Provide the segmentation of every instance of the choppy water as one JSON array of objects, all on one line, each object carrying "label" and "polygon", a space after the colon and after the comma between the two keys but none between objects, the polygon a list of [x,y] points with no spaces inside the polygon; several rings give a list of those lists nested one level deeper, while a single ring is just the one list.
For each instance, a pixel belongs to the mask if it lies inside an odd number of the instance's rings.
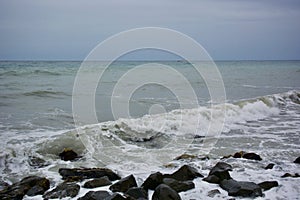
[{"label": "choppy water", "polygon": [[[72,90],[76,73],[80,66],[81,62],[0,62],[0,166],[1,174],[0,178],[6,181],[15,181],[28,174],[43,174],[58,180],[56,173],[58,168],[64,166],[84,166],[88,167],[105,166],[115,169],[124,175],[134,172],[142,178],[154,170],[168,170],[162,168],[163,164],[171,162],[174,157],[184,152],[207,154],[213,158],[218,158],[241,150],[258,152],[264,160],[261,164],[226,160],[244,171],[234,171],[234,176],[253,181],[264,178],[278,180],[281,175],[286,172],[295,173],[300,169],[291,162],[300,155],[300,61],[247,61],[217,62],[220,71],[225,85],[227,101],[225,106],[209,106],[209,95],[204,81],[187,62],[159,62],[165,65],[172,66],[188,79],[197,95],[200,107],[188,109],[180,109],[180,105],[174,94],[164,87],[155,84],[142,86],[134,93],[129,103],[132,119],[114,119],[111,110],[110,98],[114,87],[120,78],[129,70],[146,62],[124,62],[115,62],[107,70],[96,91],[96,108],[99,124],[85,126],[80,128],[81,132],[75,131],[72,113]],[[281,180],[279,189],[267,193],[267,197],[274,198],[296,197],[300,194],[299,181],[295,180]],[[226,110],[225,122],[222,133],[217,138],[205,136],[211,119],[210,113],[213,108],[222,114]],[[60,161],[57,155],[64,147],[71,147],[84,156],[81,160],[72,163]],[[46,160],[51,165],[41,168],[35,168],[29,165],[32,155]],[[153,104],[161,104],[168,113],[148,115],[149,109]],[[279,164],[274,173],[265,175],[262,166],[271,162]],[[206,163],[198,161],[192,163],[205,170],[215,162],[213,160]],[[173,88],[185,90],[185,88],[174,80]],[[200,194],[192,192],[182,195],[191,198]],[[222,124],[222,119],[217,116],[212,119]],[[203,147],[207,144],[212,144],[207,152]],[[201,185],[202,190],[211,186]],[[186,147],[185,143],[192,144]]]}]

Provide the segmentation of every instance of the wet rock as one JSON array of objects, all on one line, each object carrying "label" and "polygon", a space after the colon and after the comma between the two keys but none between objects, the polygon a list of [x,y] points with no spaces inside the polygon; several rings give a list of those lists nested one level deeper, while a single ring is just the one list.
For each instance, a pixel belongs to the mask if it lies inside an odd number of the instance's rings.
[{"label": "wet rock", "polygon": [[282,176],[281,177],[281,178],[292,177],[292,178],[296,178],[300,177],[300,175],[297,173],[294,174],[286,173]]},{"label": "wet rock", "polygon": [[207,193],[207,197],[208,196],[212,198],[216,195],[221,194],[221,192],[217,189],[215,189],[210,191]]},{"label": "wet rock", "polygon": [[191,181],[183,181],[183,182],[175,180],[176,179],[168,178],[164,178],[163,181],[163,183],[167,185],[177,192],[179,192],[177,193],[185,191],[195,188],[195,184]]},{"label": "wet rock", "polygon": [[78,158],[78,154],[71,149],[67,148],[65,148],[59,155],[60,159],[66,161],[73,161]]},{"label": "wet rock", "polygon": [[204,178],[203,177],[203,181],[205,181],[209,183],[219,184],[220,182],[220,178],[215,175],[210,175],[208,176]]},{"label": "wet rock", "polygon": [[170,187],[164,184],[160,184],[155,190],[152,196],[152,200],[181,200],[181,198],[177,192]]},{"label": "wet rock", "polygon": [[34,185],[31,189],[27,190],[29,191],[25,194],[29,196],[43,195],[45,193],[45,189],[42,187],[37,185],[35,187]]},{"label": "wet rock", "polygon": [[256,160],[261,161],[262,159],[258,154],[252,153],[245,153],[243,156],[243,158],[252,160]]},{"label": "wet rock", "polygon": [[78,200],[102,200],[107,198],[111,196],[107,191],[91,191],[87,193],[82,197],[78,198]]},{"label": "wet rock", "polygon": [[91,180],[86,182],[83,186],[85,188],[93,188],[105,186],[110,185],[113,183],[107,178],[109,177],[104,176],[106,177],[103,177]]},{"label": "wet rock", "polygon": [[190,159],[194,159],[198,157],[195,155],[187,154],[183,154],[179,156],[174,159],[175,160],[179,160]]},{"label": "wet rock", "polygon": [[49,165],[49,163],[48,163],[44,160],[38,157],[32,156],[30,156],[28,161],[29,165],[33,167],[34,168],[41,168]]},{"label": "wet rock", "polygon": [[188,154],[183,154],[179,156],[174,159],[175,160],[191,160],[195,159],[202,160],[209,160],[209,157],[207,156],[202,156],[202,157],[200,156]]},{"label": "wet rock", "polygon": [[296,158],[297,159],[293,162],[299,164],[300,164],[300,157]]},{"label": "wet rock", "polygon": [[140,187],[133,187],[129,189],[125,194],[130,196],[131,197],[135,199],[143,200],[147,200],[148,198],[148,192],[144,189]]},{"label": "wet rock", "polygon": [[162,173],[158,172],[154,173],[150,175],[149,176],[144,182],[141,186],[147,190],[149,189],[153,190],[159,185],[162,183],[164,176]]},{"label": "wet rock", "polygon": [[270,189],[274,187],[277,187],[278,186],[278,182],[276,181],[265,181],[258,184],[264,191],[265,191]]},{"label": "wet rock", "polygon": [[232,155],[225,155],[227,156],[223,156],[221,159],[221,160],[226,159],[232,157]]},{"label": "wet rock", "polygon": [[66,179],[69,177],[75,177],[73,176],[81,177],[84,179],[100,178],[106,176],[112,181],[119,180],[120,178],[120,176],[115,173],[112,170],[105,168],[66,168],[60,168],[59,170],[59,174],[64,178],[62,179]]},{"label": "wet rock", "polygon": [[0,199],[21,199],[26,195],[32,196],[42,194],[47,190],[49,189],[50,185],[50,183],[48,179],[42,177],[34,176],[30,176],[21,180],[21,181],[6,187],[5,188],[4,190],[0,191]]},{"label": "wet rock", "polygon": [[267,169],[265,170],[270,169],[274,169],[272,168],[276,165],[273,163],[271,163],[267,165],[264,169]]},{"label": "wet rock", "polygon": [[[128,198],[125,197],[118,193],[114,193],[113,195],[106,198],[104,199],[107,200],[128,200]],[[129,197],[129,200],[133,200],[131,199]]]},{"label": "wet rock", "polygon": [[210,183],[214,183],[218,184],[219,183],[223,180],[227,180],[232,178],[231,177],[229,173],[229,171],[232,171],[232,166],[224,162],[218,162],[211,170],[209,173],[208,177],[204,178],[203,180]]},{"label": "wet rock", "polygon": [[238,181],[232,179],[226,180],[225,178],[222,182],[221,180],[220,187],[223,189],[227,191],[229,196],[234,196],[251,197],[255,197],[262,196],[262,190],[260,186],[252,182],[248,182]]},{"label": "wet rock", "polygon": [[9,186],[9,184],[4,181],[0,180],[0,191],[5,189],[5,188]]},{"label": "wet rock", "polygon": [[236,152],[233,156],[233,158],[242,158],[245,152],[243,151],[239,151],[241,152]]},{"label": "wet rock", "polygon": [[67,177],[64,181],[65,182],[80,182],[84,180],[84,178],[79,176],[71,176]]},{"label": "wet rock", "polygon": [[110,190],[114,192],[126,192],[129,188],[133,187],[137,187],[137,184],[135,179],[133,175],[130,175],[128,176],[124,178],[123,178],[109,187]]},{"label": "wet rock", "polygon": [[[261,161],[262,159],[258,154],[254,153],[250,152],[252,153],[243,152],[245,151],[239,151],[241,152],[236,152],[233,156],[233,158],[243,158],[252,160],[256,160]],[[227,156],[227,157],[231,157],[229,156],[231,155]]]},{"label": "wet rock", "polygon": [[170,178],[172,178],[177,180],[180,181],[185,181],[192,180],[198,177],[203,177],[195,168],[187,165],[183,165],[182,167],[172,174],[171,175],[167,174],[163,177]]},{"label": "wet rock", "polygon": [[44,199],[48,199],[61,198],[59,199],[66,197],[75,197],[79,193],[80,187],[78,184],[74,183],[67,183],[65,182],[61,184],[57,186],[57,187],[50,191],[45,193],[43,196]]}]

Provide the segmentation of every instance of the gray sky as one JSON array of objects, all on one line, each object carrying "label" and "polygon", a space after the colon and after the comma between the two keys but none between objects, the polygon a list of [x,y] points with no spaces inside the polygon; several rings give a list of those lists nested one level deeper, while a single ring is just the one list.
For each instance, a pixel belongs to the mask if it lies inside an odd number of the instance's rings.
[{"label": "gray sky", "polygon": [[[300,59],[300,0],[294,0],[171,0],[91,0],[9,0],[0,0],[0,60],[21,59],[33,60],[37,59],[44,60],[82,60],[100,42],[112,35],[128,29],[149,26],[156,26],[174,29],[190,36],[200,43],[215,60],[256,59]],[[135,57],[146,57],[147,51]]]}]

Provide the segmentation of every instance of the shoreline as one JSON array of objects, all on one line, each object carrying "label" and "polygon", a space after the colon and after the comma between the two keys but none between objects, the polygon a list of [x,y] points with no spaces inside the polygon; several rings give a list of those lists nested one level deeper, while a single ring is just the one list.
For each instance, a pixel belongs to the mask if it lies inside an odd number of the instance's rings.
[{"label": "shoreline", "polygon": [[[264,198],[267,196],[276,196],[279,188],[283,187],[285,180],[299,181],[300,175],[292,171],[288,173],[284,173],[276,180],[268,177],[274,173],[278,174],[278,169],[283,168],[276,163],[267,163],[257,154],[252,152],[248,153],[242,151],[219,159],[210,159],[206,156],[184,154],[175,158],[172,162],[173,164],[166,165],[159,171],[144,174],[145,178],[141,178],[134,173],[122,177],[115,172],[107,168],[60,168],[57,173],[61,176],[60,182],[53,182],[51,177],[42,177],[34,176],[26,177],[19,182],[9,185],[1,182],[2,190],[0,192],[1,199],[8,199],[12,198],[19,199],[38,199],[67,198],[84,200],[89,199],[104,199],[103,195],[108,199],[165,199],[165,195],[170,193],[176,199],[192,199],[196,196],[200,197],[195,199],[220,199],[233,197],[238,199],[245,198]],[[238,172],[243,172],[251,169],[243,169],[238,167],[239,162],[247,163],[254,167],[256,165],[264,166],[264,171],[265,177],[261,177],[261,180],[251,181],[241,175],[237,176]],[[80,158],[76,156],[65,159],[67,157],[61,157],[66,163],[71,162],[76,162]],[[291,164],[299,168],[300,160],[300,156]],[[45,166],[41,165],[40,170]]]}]

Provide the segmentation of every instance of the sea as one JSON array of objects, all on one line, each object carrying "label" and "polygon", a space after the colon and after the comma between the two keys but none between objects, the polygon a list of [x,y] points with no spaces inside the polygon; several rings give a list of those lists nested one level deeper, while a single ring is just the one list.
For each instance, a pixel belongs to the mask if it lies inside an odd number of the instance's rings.
[{"label": "sea", "polygon": [[[158,171],[169,173],[186,163],[196,167],[205,177],[211,168],[223,157],[241,151],[257,153],[262,157],[262,161],[228,158],[221,160],[233,166],[232,177],[237,180],[258,182],[277,180],[280,186],[264,192],[264,196],[255,199],[300,199],[300,178],[280,178],[285,173],[300,173],[300,165],[292,162],[300,155],[300,61],[216,61],[215,63],[222,78],[225,94],[225,101],[221,104],[212,103],[210,90],[204,77],[199,74],[190,62],[180,61],[116,61],[107,66],[100,62],[94,64],[93,71],[86,70],[87,74],[98,74],[97,67],[105,69],[93,92],[93,101],[82,104],[80,109],[88,109],[92,102],[97,123],[75,123],[74,106],[74,84],[82,63],[81,61],[0,61],[0,180],[13,183],[29,175],[45,176],[51,180],[52,187],[62,181],[57,170],[62,167],[108,167],[123,176],[134,174],[139,185],[150,173]],[[148,66],[168,66],[187,80],[196,97],[196,101],[189,96],[179,97],[175,91],[187,91],[186,85],[181,83],[177,78],[169,78],[172,74],[161,78],[169,81],[166,85],[156,82],[139,82],[133,87],[127,75],[135,69],[146,64]],[[207,192],[219,188],[220,192],[214,199],[229,199],[227,193],[217,186],[197,179],[195,189],[180,193],[182,199],[213,199],[207,196]],[[71,148],[82,157],[74,162],[60,160],[58,155],[65,148]],[[202,157],[209,156],[209,160],[193,158],[182,160],[174,160],[174,158],[185,153]],[[124,108],[129,112],[128,116],[114,115],[115,111]],[[208,133],[209,129],[215,130],[212,121],[216,121],[220,130],[212,134]],[[84,98],[89,90],[76,94],[76,98]],[[275,167],[269,171],[263,168],[273,162]],[[155,70],[148,72],[149,77],[156,78]],[[42,199],[41,195],[36,197],[25,197],[25,199]],[[135,88],[128,94],[126,88]],[[122,103],[113,104],[112,99]],[[117,86],[123,90],[115,90]],[[81,190],[81,197],[85,191]],[[139,71],[134,75],[139,76]],[[215,115],[210,114],[215,111]]]}]

